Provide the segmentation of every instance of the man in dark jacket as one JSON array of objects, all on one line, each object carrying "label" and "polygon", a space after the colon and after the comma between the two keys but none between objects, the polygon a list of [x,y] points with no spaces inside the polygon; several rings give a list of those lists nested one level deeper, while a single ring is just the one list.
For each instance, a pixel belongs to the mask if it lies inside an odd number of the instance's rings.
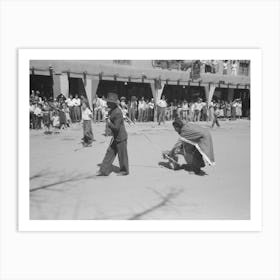
[{"label": "man in dark jacket", "polygon": [[107,104],[110,109],[109,116],[107,120],[108,126],[112,132],[113,137],[110,145],[107,150],[99,171],[97,174],[99,176],[108,176],[110,173],[112,168],[112,164],[117,154],[119,160],[120,168],[120,172],[117,174],[123,176],[129,174],[128,157],[127,148],[127,138],[128,138],[124,123],[123,115],[122,112],[118,106],[118,98],[117,94],[113,93],[108,93],[107,100]]}]

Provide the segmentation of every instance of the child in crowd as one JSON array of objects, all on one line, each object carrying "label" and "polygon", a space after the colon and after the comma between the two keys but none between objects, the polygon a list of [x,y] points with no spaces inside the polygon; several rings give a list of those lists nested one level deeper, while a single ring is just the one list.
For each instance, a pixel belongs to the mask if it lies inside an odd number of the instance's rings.
[{"label": "child in crowd", "polygon": [[52,121],[52,125],[55,130],[55,133],[59,133],[60,127],[60,121],[57,111],[54,111],[51,119]]},{"label": "child in crowd", "polygon": [[83,139],[82,137],[84,147],[88,147],[91,146],[92,142],[94,141],[93,137],[92,126],[91,120],[93,117],[92,113],[87,102],[83,102],[82,105],[82,111],[83,129]]},{"label": "child in crowd", "polygon": [[218,105],[214,106],[214,116],[212,124],[212,128],[213,128],[215,124],[219,127],[220,127],[220,125],[218,119],[220,114],[220,110],[218,106],[216,106]]},{"label": "child in crowd", "polygon": [[63,109],[66,117],[66,123],[67,127],[70,127],[71,119],[70,114],[70,110],[68,106],[64,103],[63,105]]},{"label": "child in crowd", "polygon": [[59,110],[59,117],[60,125],[60,129],[65,129],[67,124],[67,123],[64,104],[61,104],[61,106]]},{"label": "child in crowd", "polygon": [[37,129],[41,129],[42,127],[42,116],[43,118],[42,109],[42,105],[38,103],[35,108],[34,110],[35,120],[35,124],[36,122],[35,127]]},{"label": "child in crowd", "polygon": [[50,114],[50,107],[48,102],[46,101],[44,101],[42,109],[43,117],[43,123],[45,130],[45,134],[49,134],[51,133],[50,130],[51,121]]}]

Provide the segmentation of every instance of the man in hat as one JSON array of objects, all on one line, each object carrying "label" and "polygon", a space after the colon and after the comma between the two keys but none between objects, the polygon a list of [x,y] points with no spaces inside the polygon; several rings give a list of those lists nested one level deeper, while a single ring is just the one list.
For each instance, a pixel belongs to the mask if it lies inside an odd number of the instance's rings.
[{"label": "man in hat", "polygon": [[113,137],[109,147],[108,148],[102,163],[98,172],[96,176],[107,176],[111,173],[112,164],[117,154],[119,160],[120,168],[120,172],[117,174],[123,176],[129,174],[128,157],[127,148],[127,138],[128,138],[124,123],[123,115],[121,110],[118,106],[118,97],[116,93],[108,93],[107,100],[107,105],[110,109],[109,114],[107,121],[108,125],[112,132]]}]

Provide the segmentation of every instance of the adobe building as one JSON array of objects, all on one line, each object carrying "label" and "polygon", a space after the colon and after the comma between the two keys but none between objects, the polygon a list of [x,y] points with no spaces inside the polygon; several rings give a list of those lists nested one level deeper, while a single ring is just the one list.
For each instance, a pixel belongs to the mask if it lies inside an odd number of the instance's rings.
[{"label": "adobe building", "polygon": [[200,97],[209,103],[213,98],[231,101],[236,98],[241,98],[243,103],[244,112],[247,111],[250,105],[250,61],[237,61],[237,70],[234,75],[231,72],[231,65],[232,61],[227,61],[227,73],[224,72],[224,61],[214,61],[212,69],[214,70],[209,72],[209,66],[211,70],[211,61],[145,60],[93,60],[89,61],[85,60],[30,60],[30,90],[39,90],[41,95],[50,98],[55,98],[62,93],[66,97],[77,94],[86,96],[91,105],[96,97],[106,96],[108,92],[112,91],[116,92],[119,96],[125,96],[128,100],[131,96],[144,97],[148,99],[153,98],[157,101],[164,95],[169,102],[175,100],[179,101],[185,99],[190,102]]}]

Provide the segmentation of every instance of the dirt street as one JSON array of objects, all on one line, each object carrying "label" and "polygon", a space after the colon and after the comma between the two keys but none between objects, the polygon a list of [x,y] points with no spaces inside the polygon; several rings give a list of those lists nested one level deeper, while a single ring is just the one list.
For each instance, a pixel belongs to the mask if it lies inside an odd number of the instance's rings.
[{"label": "dirt street", "polygon": [[[93,124],[94,136],[96,140],[90,148],[81,148],[82,125],[76,124],[66,130],[62,130],[60,134],[44,135],[42,131],[30,131],[30,219],[181,219],[250,219],[250,120],[238,120],[234,121],[221,121],[221,128],[211,129],[214,147],[216,166],[204,168],[206,176],[198,176],[185,170],[174,171],[165,167],[165,161],[161,156],[161,151],[171,148],[178,138],[170,122],[160,126],[152,123],[145,123],[133,125],[125,124],[129,135],[128,144],[130,171],[130,176],[116,176],[118,159],[114,160],[114,172],[108,177],[96,177],[95,175],[111,139],[104,136],[104,123]],[[199,123],[206,128],[210,126],[206,123]]]}]

